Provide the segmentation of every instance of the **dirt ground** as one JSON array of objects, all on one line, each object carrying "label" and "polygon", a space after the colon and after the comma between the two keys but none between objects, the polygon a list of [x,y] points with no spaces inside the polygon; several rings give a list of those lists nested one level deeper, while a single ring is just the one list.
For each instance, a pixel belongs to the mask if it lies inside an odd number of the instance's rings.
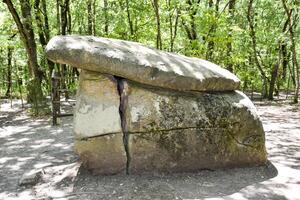
[{"label": "dirt ground", "polygon": [[[107,176],[94,176],[80,167],[80,163],[77,157],[73,152],[72,117],[63,118],[59,126],[55,127],[51,126],[51,119],[47,117],[39,119],[34,119],[29,117],[26,110],[22,109],[18,101],[13,101],[13,109],[10,108],[10,103],[6,100],[0,100],[0,199],[105,199],[193,199],[223,199],[227,200],[264,199],[300,199],[300,107],[281,103],[256,102],[257,108],[263,122],[266,133],[266,140],[269,162],[267,166],[251,168],[232,169],[212,171],[204,170],[195,174],[187,173],[183,174],[144,176],[123,175]],[[19,182],[23,174],[32,170],[40,171],[41,176],[35,185],[19,186]]]}]

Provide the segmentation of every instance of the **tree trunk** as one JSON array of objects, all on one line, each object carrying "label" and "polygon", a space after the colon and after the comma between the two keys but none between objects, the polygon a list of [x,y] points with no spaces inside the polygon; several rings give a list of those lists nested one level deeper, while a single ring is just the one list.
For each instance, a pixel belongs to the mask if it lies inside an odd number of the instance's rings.
[{"label": "tree trunk", "polygon": [[189,16],[190,20],[186,21],[182,18],[182,23],[185,30],[189,39],[191,42],[196,40],[198,39],[197,32],[196,28],[195,17],[198,11],[198,6],[200,2],[200,0],[198,0],[195,2],[194,2],[190,0],[186,0],[186,2],[189,6],[186,11],[187,11]]},{"label": "tree trunk", "polygon": [[[174,50],[174,43],[177,35],[177,31],[179,18],[179,11],[177,7],[172,10],[171,4],[171,0],[167,0],[168,11],[169,13],[168,17],[169,23],[170,40],[170,51],[173,52]],[[177,14],[175,14],[174,31],[173,28],[173,22],[174,12]]]},{"label": "tree trunk", "polygon": [[56,0],[56,26],[58,30],[56,31],[58,31],[58,35],[62,34],[61,33],[61,24],[60,17],[61,13],[60,15],[61,0]]},{"label": "tree trunk", "polygon": [[7,50],[7,78],[6,76],[7,84],[7,88],[6,92],[5,97],[11,97],[12,87],[12,52],[14,50],[10,47],[8,47]]},{"label": "tree trunk", "polygon": [[[2,85],[2,88],[5,88],[6,86],[5,79],[6,81],[6,75],[5,68],[2,68],[1,66],[0,70],[1,69],[0,73],[2,77],[0,78],[2,78],[1,81],[2,79],[1,83],[2,81],[0,88]],[[3,63],[3,58],[1,57],[2,55],[3,50],[0,46],[0,62]]]},{"label": "tree trunk", "polygon": [[282,59],[282,64],[281,62],[282,66],[282,78],[281,76],[282,81],[285,81],[287,76],[288,64],[289,64],[290,54],[288,52],[287,45],[285,42],[284,45],[283,43],[281,47]]},{"label": "tree trunk", "polygon": [[[280,39],[278,43],[278,51],[279,49],[278,56],[278,62],[273,66],[271,74],[271,78],[270,82],[268,98],[269,100],[273,100],[274,99],[273,94],[275,89],[276,79],[277,81],[279,67],[281,63],[284,65],[286,65],[286,58],[283,58],[283,54],[285,57],[286,51],[286,41],[285,43],[284,39]],[[290,18],[290,16],[288,16],[284,24],[282,30],[282,32],[284,35],[287,30]],[[278,93],[280,89],[280,85],[278,88]]]},{"label": "tree trunk", "polygon": [[[46,0],[41,0],[41,4],[44,18],[44,26],[43,24],[44,30],[44,34],[46,41],[46,43],[48,43],[50,39],[50,32],[48,16],[47,11],[47,7]],[[48,76],[48,80],[51,81],[51,79],[52,71],[54,70],[54,66],[55,64],[51,61],[47,59],[47,63],[49,70]]]},{"label": "tree trunk", "polygon": [[213,0],[209,0],[209,6],[212,10],[213,8],[213,6],[215,7],[214,10],[213,16],[214,20],[212,24],[208,33],[208,43],[207,47],[206,58],[207,60],[211,60],[213,59],[213,55],[215,44],[214,40],[216,29],[217,31],[217,23],[214,21],[218,18],[217,17],[219,10],[219,6],[220,0],[216,0],[216,1],[215,5],[213,5]]},{"label": "tree trunk", "polygon": [[93,20],[92,5],[92,0],[88,0],[87,3],[87,9],[88,17],[87,15],[88,23],[88,33],[89,35],[93,35]]},{"label": "tree trunk", "polygon": [[269,85],[268,100],[272,100],[274,99],[273,95],[274,93],[275,85],[278,74],[279,65],[280,61],[280,57],[279,60],[279,62],[274,65],[272,69],[271,76],[270,84]]},{"label": "tree trunk", "polygon": [[[61,9],[60,11],[61,17],[60,15],[61,23],[61,35],[66,35],[69,21],[68,22],[69,17],[68,19],[69,4],[69,0],[64,0],[61,5]],[[65,98],[68,99],[69,99],[69,95],[67,89],[66,76],[67,78],[67,67],[64,63],[63,65],[62,63],[60,71],[61,79],[61,86],[65,91]]]},{"label": "tree trunk", "polygon": [[228,13],[229,11],[229,21],[230,19],[229,26],[230,26],[229,29],[228,37],[229,41],[227,43],[227,61],[228,59],[227,66],[227,70],[230,70],[228,71],[233,72],[232,54],[232,31],[233,31],[232,29],[234,17],[235,6],[236,0],[229,0]]},{"label": "tree trunk", "polygon": [[40,44],[42,45],[43,49],[44,49],[47,44],[46,38],[44,34],[44,25],[42,19],[42,14],[40,8],[40,0],[35,0],[34,3],[35,18],[36,20],[37,26],[37,30],[39,38]]},{"label": "tree trunk", "polygon": [[69,0],[64,0],[62,4],[61,5],[60,15],[61,23],[61,35],[66,35],[68,22],[68,14]]},{"label": "tree trunk", "polygon": [[42,0],[41,2],[42,6],[42,8],[44,19],[44,32],[47,43],[50,39],[50,34],[49,23],[47,11],[47,7],[46,0]]},{"label": "tree trunk", "polygon": [[[11,0],[4,0],[3,2],[6,4],[18,28],[20,35],[25,47],[28,58],[29,75],[32,78],[27,87],[29,93],[28,96],[28,102],[32,102],[37,105],[43,102],[44,98],[42,91],[41,85],[43,76],[43,74],[38,64],[37,57],[36,45],[35,40],[33,28],[32,26],[31,7],[29,0],[20,0],[21,11],[22,19],[23,17],[22,23],[19,16]],[[35,111],[39,112],[38,111],[38,106]]]},{"label": "tree trunk", "polygon": [[252,48],[254,56],[254,60],[256,65],[259,70],[263,80],[263,86],[262,97],[265,98],[266,98],[268,93],[267,86],[269,81],[259,61],[258,56],[256,40],[256,34],[254,25],[254,21],[253,4],[254,0],[249,0],[248,7],[247,16],[248,24],[249,22],[250,35],[252,42]]},{"label": "tree trunk", "polygon": [[160,18],[159,5],[158,1],[160,0],[153,0],[152,3],[154,9],[156,20],[157,29],[156,44],[156,48],[161,50],[162,48],[162,44],[161,29]]},{"label": "tree trunk", "polygon": [[180,16],[182,25],[185,32],[189,40],[189,45],[187,46],[188,52],[189,50],[188,55],[197,56],[198,56],[199,47],[198,42],[199,44],[198,38],[196,20],[196,16],[198,11],[199,5],[201,0],[195,0],[197,1],[191,0],[186,0],[186,2],[187,8],[185,9],[183,15],[180,11]]},{"label": "tree trunk", "polygon": [[129,2],[130,4],[129,0],[126,0],[126,6],[127,18],[129,26],[130,34],[132,38],[134,34],[134,32],[133,23],[131,18],[130,9],[129,9],[130,7]]},{"label": "tree trunk", "polygon": [[93,35],[96,36],[96,0],[93,0],[93,21],[92,19],[93,25]]},{"label": "tree trunk", "polygon": [[[295,36],[295,32],[298,22],[299,21],[293,21],[292,23],[292,16],[291,18],[292,12],[293,10],[292,10],[288,8],[286,0],[282,0],[282,3],[286,14],[288,18],[288,26],[289,36],[291,43],[292,60],[292,64],[294,69],[295,81],[295,92],[294,96],[293,103],[298,103],[299,94],[300,82],[300,77],[299,66],[297,58],[296,43]],[[293,11],[297,12],[298,10],[298,8],[297,8]],[[298,18],[296,16],[294,20],[298,20]],[[297,16],[298,14],[299,13],[294,14]]]},{"label": "tree trunk", "polygon": [[67,19],[67,32],[69,35],[72,34],[72,21],[70,7],[70,1],[68,0],[66,5]]},{"label": "tree trunk", "polygon": [[104,0],[104,16],[105,22],[104,31],[106,36],[108,36],[109,23],[108,18],[108,1],[106,0]]}]

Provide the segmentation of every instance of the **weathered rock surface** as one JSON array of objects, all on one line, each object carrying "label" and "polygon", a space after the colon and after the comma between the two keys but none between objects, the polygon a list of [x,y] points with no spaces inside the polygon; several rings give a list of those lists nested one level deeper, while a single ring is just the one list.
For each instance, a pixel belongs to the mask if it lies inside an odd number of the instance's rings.
[{"label": "weathered rock surface", "polygon": [[79,86],[76,97],[77,101],[75,109],[74,122],[74,130],[76,138],[75,145],[75,150],[83,162],[84,166],[96,174],[115,174],[125,171],[127,160],[123,142],[123,137],[121,125],[121,120],[119,112],[120,98],[118,91],[118,87],[117,80],[112,76],[84,70],[81,70],[80,77]]},{"label": "weathered rock surface", "polygon": [[262,165],[266,163],[267,156],[265,146],[264,130],[255,108],[251,101],[242,93],[234,90],[239,87],[239,80],[231,73],[213,64],[203,60],[155,50],[133,42],[101,38],[74,36],[59,36],[53,38],[47,46],[47,55],[52,61],[72,65],[85,70],[81,70],[74,121],[74,130],[76,135],[75,150],[79,155],[85,167],[99,174],[113,174],[123,172],[135,173],[154,172],[190,172],[202,169],[214,169],[218,168]]},{"label": "weathered rock surface", "polygon": [[[161,172],[189,172],[207,168],[212,169],[218,168],[263,165],[266,161],[265,141],[263,128],[252,102],[242,93],[237,91],[225,92],[181,92],[165,89],[158,89],[123,79],[117,79],[109,75],[86,71],[82,71],[78,93],[78,100],[75,117],[75,132],[78,139],[75,144],[75,148],[87,168],[91,169],[94,173],[111,174],[124,171],[128,160],[128,173]],[[89,107],[89,112],[81,112],[82,104],[84,100],[84,107]],[[114,115],[110,109],[108,105],[112,105]],[[119,109],[124,110],[119,113]],[[114,123],[105,123],[110,121]]]},{"label": "weathered rock surface", "polygon": [[187,129],[182,129],[166,131],[156,131],[144,133],[129,134],[129,146],[131,161],[129,167],[129,173],[140,173],[181,172],[194,172],[203,169],[211,169],[248,166],[263,165],[266,161],[266,155],[263,143],[263,138],[260,136],[251,136],[245,139],[252,140],[249,145],[246,145],[234,138],[228,130],[219,128],[212,128],[206,129],[202,128],[191,128]]},{"label": "weathered rock surface", "polygon": [[80,74],[80,82],[78,90],[76,99],[77,101],[75,109],[74,124],[74,131],[76,135],[76,138],[84,138],[108,134],[113,133],[121,133],[122,131],[120,117],[119,113],[120,97],[118,93],[117,86],[117,82],[113,76],[105,75],[93,72],[83,70]]},{"label": "weathered rock surface", "polygon": [[33,186],[37,184],[42,178],[43,172],[43,170],[40,170],[34,169],[29,171],[25,173],[24,173],[19,181],[19,186]]},{"label": "weathered rock surface", "polygon": [[87,70],[114,75],[138,82],[154,86],[184,91],[228,91],[238,89],[240,81],[237,77],[228,71],[210,62],[201,59],[188,57],[182,55],[160,51],[145,46],[138,43],[126,41],[88,36],[56,36],[50,40],[46,48],[46,54],[49,59],[55,62],[72,65]]},{"label": "weathered rock surface", "polygon": [[96,174],[101,174],[108,175],[115,174],[123,172],[125,173],[126,165],[126,154],[123,143],[123,133],[118,133],[114,134],[105,135],[100,137],[88,138],[84,140],[82,138],[81,140],[77,139],[75,142],[75,148],[74,146],[76,152],[80,157],[83,163],[83,166],[87,168]]},{"label": "weathered rock surface", "polygon": [[146,88],[138,84],[128,82],[126,94],[128,94],[126,114],[128,135],[129,141],[128,145],[129,153],[131,159],[129,171],[133,173],[142,173],[146,171],[171,172],[194,171],[205,168],[240,167],[238,166],[260,165],[266,163],[266,156],[264,132],[261,122],[256,114],[256,110],[253,104],[245,95],[240,92],[212,93],[198,93],[194,92],[190,93],[177,92],[166,90],[157,90],[154,88]]}]

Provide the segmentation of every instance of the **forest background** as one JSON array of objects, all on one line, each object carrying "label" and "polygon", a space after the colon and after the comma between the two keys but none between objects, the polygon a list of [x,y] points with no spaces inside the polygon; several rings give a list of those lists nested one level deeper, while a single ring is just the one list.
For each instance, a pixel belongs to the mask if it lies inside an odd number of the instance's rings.
[{"label": "forest background", "polygon": [[219,65],[236,74],[241,80],[241,87],[243,91],[260,92],[263,98],[271,100],[282,91],[291,94],[290,102],[298,103],[300,80],[299,58],[300,54],[299,39],[300,33],[299,18],[300,0],[294,0],[46,0],[3,0],[0,6],[0,96],[6,98],[25,98],[34,105],[36,109],[44,106],[45,98],[51,94],[51,73],[56,70],[62,78],[62,89],[75,90],[79,73],[76,69],[63,65],[56,65],[45,58],[44,50],[47,43],[53,36],[70,34],[89,35],[135,41],[163,50],[206,59]]}]

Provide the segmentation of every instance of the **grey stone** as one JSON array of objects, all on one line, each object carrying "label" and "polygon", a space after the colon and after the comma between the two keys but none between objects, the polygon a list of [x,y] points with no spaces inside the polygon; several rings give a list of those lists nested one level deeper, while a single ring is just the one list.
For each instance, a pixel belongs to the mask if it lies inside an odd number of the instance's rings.
[{"label": "grey stone", "polygon": [[43,171],[42,170],[38,170],[34,169],[35,170],[31,170],[23,174],[20,180],[19,181],[19,186],[33,186],[37,184],[42,177],[43,173]]},{"label": "grey stone", "polygon": [[131,173],[160,172],[190,172],[198,170],[259,165],[265,164],[267,160],[264,131],[261,122],[251,101],[241,92],[235,91],[239,86],[239,80],[236,76],[216,65],[204,60],[156,50],[134,42],[86,36],[58,36],[51,39],[46,49],[47,58],[55,62],[71,65],[83,69],[80,77],[74,121],[74,130],[76,135],[75,150],[80,157],[85,167],[97,174],[114,174],[126,171]]},{"label": "grey stone", "polygon": [[264,165],[266,162],[266,152],[264,146],[264,141],[262,136],[254,135],[248,137],[253,141],[252,144],[243,144],[242,141],[239,141],[232,135],[233,133],[224,128],[191,128],[187,129],[183,129],[163,131],[155,131],[143,133],[129,134],[129,146],[131,161],[129,167],[129,173],[136,174],[151,173],[194,172],[204,169],[212,169],[237,167],[254,166]]},{"label": "grey stone", "polygon": [[133,42],[88,36],[56,36],[50,40],[46,48],[46,54],[49,59],[55,62],[74,66],[87,70],[119,76],[131,80],[145,84],[155,86],[183,91],[228,91],[238,89],[240,82],[238,78],[228,71],[210,62],[201,59],[188,57],[182,55],[161,51]]},{"label": "grey stone", "polygon": [[[168,130],[184,128],[225,128],[231,125],[238,126],[255,127],[259,130],[260,134],[263,133],[262,125],[259,118],[256,113],[256,110],[253,104],[246,95],[239,91],[211,93],[207,92],[179,92],[154,88],[128,81],[126,87],[127,98],[126,115],[128,131],[131,132],[146,132],[160,130]],[[248,132],[243,131],[246,135],[251,130],[247,130]]]},{"label": "grey stone", "polygon": [[76,103],[74,121],[74,131],[76,135],[76,138],[85,138],[108,134],[113,133],[118,133],[122,132],[119,111],[120,99],[117,88],[117,83],[113,76],[82,70],[80,76],[79,87],[77,91]]},{"label": "grey stone", "polygon": [[250,100],[242,93],[238,91],[213,93],[185,92],[177,92],[153,88],[148,88],[142,85],[128,82],[126,87],[128,96],[127,99],[126,118],[129,141],[128,144],[129,154],[131,159],[129,172],[134,173],[140,173],[157,171],[160,172],[182,172],[195,171],[207,168],[213,169],[218,168],[258,165],[266,164],[266,155],[264,131],[260,120],[256,113],[256,109]]},{"label": "grey stone", "polygon": [[[75,145],[75,149],[83,162],[85,167],[98,174],[113,174],[125,171],[128,159],[128,173],[163,172],[191,172],[203,169],[210,169],[262,165],[266,163],[266,155],[264,132],[261,122],[252,103],[243,93],[238,91],[216,92],[185,92],[153,87],[122,79],[115,78],[111,76],[87,71],[82,71],[81,76],[77,104],[81,104],[82,99],[85,99],[85,107],[90,107],[90,112],[97,112],[90,117],[78,115],[81,106],[77,105],[75,117],[75,131],[78,136]],[[106,104],[114,105],[114,111],[103,109],[97,110],[96,107],[110,107]],[[102,123],[102,117],[109,117],[109,121],[114,121],[113,126],[109,123]],[[111,131],[113,127],[117,127],[114,131]],[[116,108],[120,108],[121,112]]]},{"label": "grey stone", "polygon": [[83,166],[91,171],[95,174],[111,175],[123,172],[125,173],[126,165],[126,155],[123,143],[123,133],[115,133],[117,134],[102,135],[102,136],[84,139],[79,140],[79,139],[75,140],[75,145],[74,147],[75,151],[80,157],[83,163]]}]

